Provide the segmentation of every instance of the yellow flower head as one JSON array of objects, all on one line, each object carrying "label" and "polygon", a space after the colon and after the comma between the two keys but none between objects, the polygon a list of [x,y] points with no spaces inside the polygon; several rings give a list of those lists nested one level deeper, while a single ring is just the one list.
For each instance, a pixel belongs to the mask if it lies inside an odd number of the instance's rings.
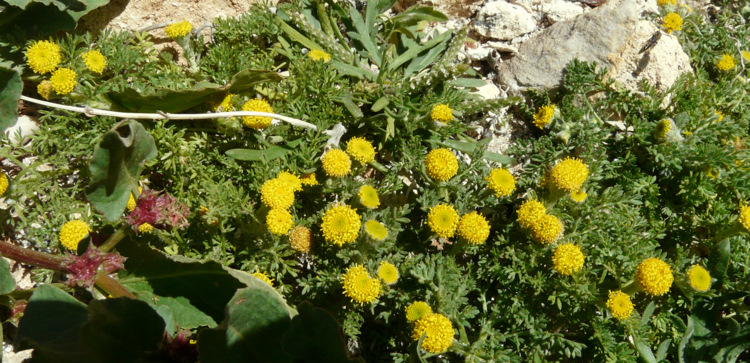
[{"label": "yellow flower head", "polygon": [[297,226],[291,230],[289,234],[290,244],[293,249],[299,252],[306,253],[311,250],[312,242],[312,234],[311,230],[307,227],[303,226]]},{"label": "yellow flower head", "polygon": [[61,229],[59,235],[59,240],[61,244],[69,250],[76,251],[79,243],[82,240],[89,234],[90,228],[88,224],[81,220],[71,220],[73,221],[66,222]]},{"label": "yellow flower head", "polygon": [[346,152],[353,158],[363,164],[373,161],[375,157],[375,150],[371,142],[363,138],[355,137],[350,139],[347,145]]},{"label": "yellow flower head", "polygon": [[56,93],[60,95],[64,95],[69,93],[73,91],[73,89],[76,84],[76,72],[68,68],[60,68],[55,70],[50,78],[51,87]]},{"label": "yellow flower head", "polygon": [[85,64],[90,71],[101,74],[106,66],[106,59],[100,51],[96,50],[92,50],[81,54]]},{"label": "yellow flower head", "polygon": [[325,64],[326,62],[330,61],[331,57],[330,54],[318,49],[311,49],[307,54],[313,61],[323,60]]},{"label": "yellow flower head", "polygon": [[579,190],[589,174],[588,166],[579,159],[568,157],[556,164],[550,172],[549,181],[552,186],[558,189],[571,193]]},{"label": "yellow flower head", "polygon": [[711,277],[708,271],[702,267],[698,265],[694,265],[688,270],[687,274],[689,281],[690,285],[696,290],[700,292],[705,292],[709,290],[711,283]]},{"label": "yellow flower head", "polygon": [[672,128],[672,121],[669,119],[664,119],[657,123],[657,124],[654,131],[654,138],[658,140],[665,139]]},{"label": "yellow flower head", "polygon": [[740,212],[740,214],[739,219],[744,228],[748,231],[750,231],[750,206],[742,206]]},{"label": "yellow flower head", "polygon": [[422,348],[429,353],[437,354],[446,351],[451,345],[453,341],[454,333],[451,321],[446,317],[441,314],[435,313],[431,313],[425,315],[414,323],[414,328],[412,337],[414,341],[418,341],[424,333],[426,336],[422,343]]},{"label": "yellow flower head", "polygon": [[741,53],[742,58],[746,61],[750,62],[750,52],[746,51],[747,50],[742,50]]},{"label": "yellow flower head", "polygon": [[346,272],[341,278],[345,296],[349,297],[352,301],[360,304],[371,303],[379,297],[381,290],[380,280],[371,277],[363,266],[357,264],[348,268]]},{"label": "yellow flower head", "polygon": [[585,201],[587,197],[587,193],[586,192],[582,190],[578,190],[571,193],[570,196],[572,200],[578,203],[581,203]]},{"label": "yellow flower head", "polygon": [[509,196],[515,189],[516,181],[512,174],[508,170],[501,168],[496,168],[491,171],[489,175],[484,179],[488,182],[488,186],[495,194],[499,198],[505,196]]},{"label": "yellow flower head", "polygon": [[328,209],[323,217],[323,221],[321,227],[325,240],[341,247],[343,244],[355,241],[358,236],[361,225],[361,217],[351,207],[344,205],[335,205]]},{"label": "yellow flower head", "polygon": [[5,173],[0,172],[0,196],[1,196],[6,192],[9,185],[9,181],[8,178]]},{"label": "yellow flower head", "polygon": [[405,308],[406,312],[406,317],[409,322],[413,322],[419,320],[424,316],[432,313],[432,309],[426,302],[420,301],[416,301],[411,304]]},{"label": "yellow flower head", "polygon": [[299,177],[290,172],[286,171],[283,171],[278,174],[276,179],[280,180],[287,184],[293,191],[302,191],[302,182]]},{"label": "yellow flower head", "polygon": [[714,122],[721,122],[725,116],[725,114],[717,110],[714,110],[714,115],[718,117],[716,121]]},{"label": "yellow flower head", "polygon": [[717,61],[717,68],[718,68],[723,71],[727,71],[733,69],[736,65],[736,63],[733,56],[726,53],[722,55],[722,58]]},{"label": "yellow flower head", "polygon": [[142,224],[138,226],[138,232],[143,233],[147,233],[145,234],[152,232],[154,228],[154,226],[149,223],[142,223]]},{"label": "yellow flower head", "polygon": [[657,0],[657,4],[658,6],[671,5],[676,5],[677,3],[677,1],[675,0]]},{"label": "yellow flower head", "polygon": [[631,301],[630,296],[618,290],[619,291],[610,291],[606,305],[612,314],[612,316],[620,320],[624,320],[630,316],[633,310],[633,304]]},{"label": "yellow flower head", "polygon": [[36,73],[43,74],[54,71],[58,66],[62,59],[60,47],[54,43],[46,40],[44,41],[37,41],[27,48],[25,53],[27,65]]},{"label": "yellow flower head", "polygon": [[471,212],[461,217],[458,224],[458,234],[470,243],[476,245],[483,244],[489,236],[490,230],[490,224],[483,216],[476,212]]},{"label": "yellow flower head", "polygon": [[37,87],[37,91],[44,99],[49,100],[52,92],[52,85],[50,81],[48,80],[43,80]]},{"label": "yellow flower head", "polygon": [[266,181],[261,188],[261,199],[264,204],[273,209],[287,209],[291,207],[294,202],[294,191],[290,185],[286,182],[277,178]]},{"label": "yellow flower head", "polygon": [[540,129],[544,129],[544,127],[548,125],[552,120],[555,112],[556,106],[554,105],[547,105],[539,108],[538,112],[534,116],[534,124]]},{"label": "yellow flower head", "polygon": [[567,243],[557,247],[554,252],[553,259],[554,269],[559,273],[567,276],[579,270],[584,265],[585,257],[579,247],[571,243]]},{"label": "yellow flower head", "polygon": [[453,237],[458,226],[459,219],[459,215],[452,206],[445,204],[441,204],[431,208],[428,214],[428,223],[433,233],[439,237],[446,238]]},{"label": "yellow flower head", "polygon": [[277,235],[281,235],[285,234],[292,228],[293,224],[293,217],[290,212],[285,209],[271,209],[268,213],[266,219],[267,226],[270,232]]},{"label": "yellow flower head", "polygon": [[397,282],[399,275],[398,270],[396,266],[386,261],[382,261],[379,267],[378,266],[377,274],[387,285],[391,285]]},{"label": "yellow flower head", "polygon": [[440,149],[435,149],[429,152],[426,157],[424,162],[428,175],[432,178],[439,181],[446,181],[455,176],[458,170],[458,162],[456,157],[448,148],[438,148]]},{"label": "yellow flower head", "polygon": [[[131,192],[129,198],[129,199],[126,205],[127,210],[132,212],[135,209],[136,205],[136,200],[133,194]],[[139,192],[143,192],[143,188],[139,186]],[[206,207],[202,207],[200,208],[204,208]]]},{"label": "yellow flower head", "polygon": [[547,214],[537,220],[536,223],[531,226],[532,237],[537,241],[544,244],[550,244],[558,240],[562,237],[564,230],[563,224],[556,216]]},{"label": "yellow flower head", "polygon": [[184,36],[191,32],[193,28],[193,26],[190,22],[186,20],[182,20],[182,21],[171,24],[167,26],[164,30],[167,36],[174,39]]},{"label": "yellow flower head", "polygon": [[665,16],[662,25],[667,31],[669,34],[673,31],[680,31],[682,28],[683,20],[679,14],[672,12]]},{"label": "yellow flower head", "polygon": [[376,189],[369,185],[364,185],[360,187],[358,195],[362,204],[363,205],[368,208],[377,208],[380,204],[379,198]]},{"label": "yellow flower head", "polygon": [[270,278],[266,273],[262,272],[256,272],[252,274],[254,276],[266,283],[270,286],[273,287],[273,279]]},{"label": "yellow flower head", "polygon": [[365,229],[368,234],[373,238],[379,241],[381,241],[387,238],[388,232],[385,226],[381,223],[374,220],[368,220],[365,224]]},{"label": "yellow flower head", "polygon": [[324,171],[328,176],[337,177],[343,177],[347,175],[351,172],[351,160],[347,154],[343,151],[338,149],[330,149],[322,158],[322,163]]},{"label": "yellow flower head", "polygon": [[648,258],[640,263],[637,268],[636,279],[644,291],[648,294],[654,296],[659,296],[668,292],[673,282],[673,276],[671,268],[667,263],[657,258]]},{"label": "yellow flower head", "polygon": [[444,104],[437,104],[432,108],[431,115],[432,120],[446,123],[453,120],[452,110],[448,105]]},{"label": "yellow flower head", "polygon": [[318,181],[317,181],[315,173],[311,173],[307,174],[303,174],[300,180],[303,185],[312,186],[318,185]]},{"label": "yellow flower head", "polygon": [[232,100],[234,96],[233,94],[229,93],[223,98],[223,99],[214,109],[214,111],[219,112],[226,112],[231,111],[234,109]]},{"label": "yellow flower head", "polygon": [[518,208],[517,213],[518,217],[517,219],[520,225],[525,228],[530,228],[537,223],[537,221],[543,217],[546,213],[546,208],[543,204],[536,200],[527,200]]},{"label": "yellow flower head", "polygon": [[[263,116],[243,116],[242,118],[243,124],[247,127],[257,130],[264,129],[270,126],[272,122],[272,118]],[[260,112],[273,113],[273,109],[266,100],[256,99],[251,99],[242,106],[242,111],[249,111]]]}]

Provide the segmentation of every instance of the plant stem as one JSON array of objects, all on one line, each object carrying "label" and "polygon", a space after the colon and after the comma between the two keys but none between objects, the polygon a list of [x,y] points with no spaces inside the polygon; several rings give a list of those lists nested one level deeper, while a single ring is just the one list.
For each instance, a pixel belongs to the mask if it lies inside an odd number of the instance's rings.
[{"label": "plant stem", "polygon": [[12,244],[7,241],[0,241],[0,255],[7,258],[15,260],[19,262],[32,265],[38,267],[54,270],[64,270],[63,264],[64,260],[63,258],[50,254],[31,250]]},{"label": "plant stem", "polygon": [[99,247],[99,250],[103,252],[107,252],[111,251],[122,238],[125,237],[128,228],[126,224],[118,229],[115,233],[108,238],[106,242]]},{"label": "plant stem", "polygon": [[127,297],[132,299],[136,299],[136,296],[129,291],[116,280],[112,278],[104,271],[98,271],[96,279],[95,285],[104,291],[114,298],[119,297]]}]

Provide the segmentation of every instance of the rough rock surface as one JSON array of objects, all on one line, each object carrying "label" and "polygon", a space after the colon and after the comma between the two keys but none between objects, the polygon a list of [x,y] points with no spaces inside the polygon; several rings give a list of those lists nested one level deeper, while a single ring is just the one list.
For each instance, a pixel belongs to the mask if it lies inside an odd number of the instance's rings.
[{"label": "rough rock surface", "polygon": [[502,1],[492,1],[485,4],[479,11],[477,15],[474,30],[483,37],[501,40],[509,40],[531,32],[536,28],[536,22],[531,14],[522,7]]},{"label": "rough rock surface", "polygon": [[556,0],[542,5],[542,10],[546,16],[546,17],[551,23],[555,23],[571,19],[583,13],[583,7],[578,3],[574,3],[562,0]]}]

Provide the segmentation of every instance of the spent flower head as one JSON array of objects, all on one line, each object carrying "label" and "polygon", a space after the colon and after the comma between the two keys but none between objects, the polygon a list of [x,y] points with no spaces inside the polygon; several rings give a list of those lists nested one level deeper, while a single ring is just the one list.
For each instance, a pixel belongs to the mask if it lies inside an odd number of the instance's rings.
[{"label": "spent flower head", "polygon": [[290,244],[293,249],[299,252],[306,253],[310,251],[312,246],[312,234],[311,230],[307,227],[303,226],[296,226],[291,230],[289,234]]},{"label": "spent flower head", "polygon": [[41,82],[40,82],[38,86],[37,87],[37,91],[45,100],[49,100],[53,90],[52,88],[52,84],[49,80],[45,80]]},{"label": "spent flower head", "polygon": [[169,229],[171,228],[182,229],[190,225],[187,219],[190,213],[187,205],[181,202],[176,198],[166,193],[161,193],[145,188],[138,198],[135,209],[125,219],[136,231],[141,224],[148,223],[157,228],[164,229]]},{"label": "spent flower head", "polygon": [[126,258],[116,253],[108,253],[102,252],[90,244],[87,251],[83,255],[79,256],[72,254],[68,254],[65,258],[63,264],[67,272],[67,279],[66,284],[73,286],[90,287],[95,284],[98,271],[103,271],[108,274],[124,268],[124,263]]}]

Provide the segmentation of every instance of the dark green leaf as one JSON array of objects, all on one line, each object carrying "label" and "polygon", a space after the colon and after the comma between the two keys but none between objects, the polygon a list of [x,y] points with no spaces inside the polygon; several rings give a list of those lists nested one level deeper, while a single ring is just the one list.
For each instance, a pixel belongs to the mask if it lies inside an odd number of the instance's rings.
[{"label": "dark green leaf", "polygon": [[10,271],[8,260],[0,257],[0,295],[4,295],[9,293],[13,291],[16,287],[15,280],[11,274]]},{"label": "dark green leaf", "polygon": [[647,325],[649,320],[654,312],[656,307],[656,303],[653,301],[651,301],[642,314],[641,323],[642,327]]},{"label": "dark green leaf", "polygon": [[661,361],[665,359],[672,341],[672,339],[667,339],[660,344],[658,350],[657,348],[656,359],[657,361]]},{"label": "dark green leaf", "polygon": [[9,127],[13,126],[17,118],[18,108],[18,102],[20,98],[23,86],[20,76],[16,71],[6,68],[0,68],[0,133],[4,132]]},{"label": "dark green leaf", "polygon": [[636,338],[635,343],[636,350],[639,352],[640,357],[644,359],[647,363],[657,363],[656,358],[653,353],[650,347],[644,342],[640,338]]},{"label": "dark green leaf", "polygon": [[251,90],[255,85],[267,82],[276,82],[281,81],[282,77],[278,73],[271,71],[246,69],[234,75],[231,80],[228,86],[223,87],[229,92],[238,93],[247,92]]},{"label": "dark green leaf", "polygon": [[331,315],[323,309],[314,307],[308,302],[303,302],[298,307],[298,315],[292,319],[290,329],[283,335],[283,346],[286,353],[293,358],[294,362],[301,363],[329,362],[333,363],[340,362],[349,362],[346,355],[345,341],[339,332],[339,326]]},{"label": "dark green leaf", "polygon": [[17,27],[21,27],[27,36],[32,37],[42,36],[62,30],[71,30],[75,28],[78,21],[82,16],[101,6],[107,4],[110,0],[50,0],[40,1],[18,0],[7,0],[6,3],[14,6],[4,8],[0,15],[0,32],[10,31]]},{"label": "dark green leaf", "polygon": [[714,248],[712,248],[707,267],[711,276],[717,279],[719,287],[722,284],[729,264],[731,252],[731,243],[729,238],[727,238],[718,243]]}]

